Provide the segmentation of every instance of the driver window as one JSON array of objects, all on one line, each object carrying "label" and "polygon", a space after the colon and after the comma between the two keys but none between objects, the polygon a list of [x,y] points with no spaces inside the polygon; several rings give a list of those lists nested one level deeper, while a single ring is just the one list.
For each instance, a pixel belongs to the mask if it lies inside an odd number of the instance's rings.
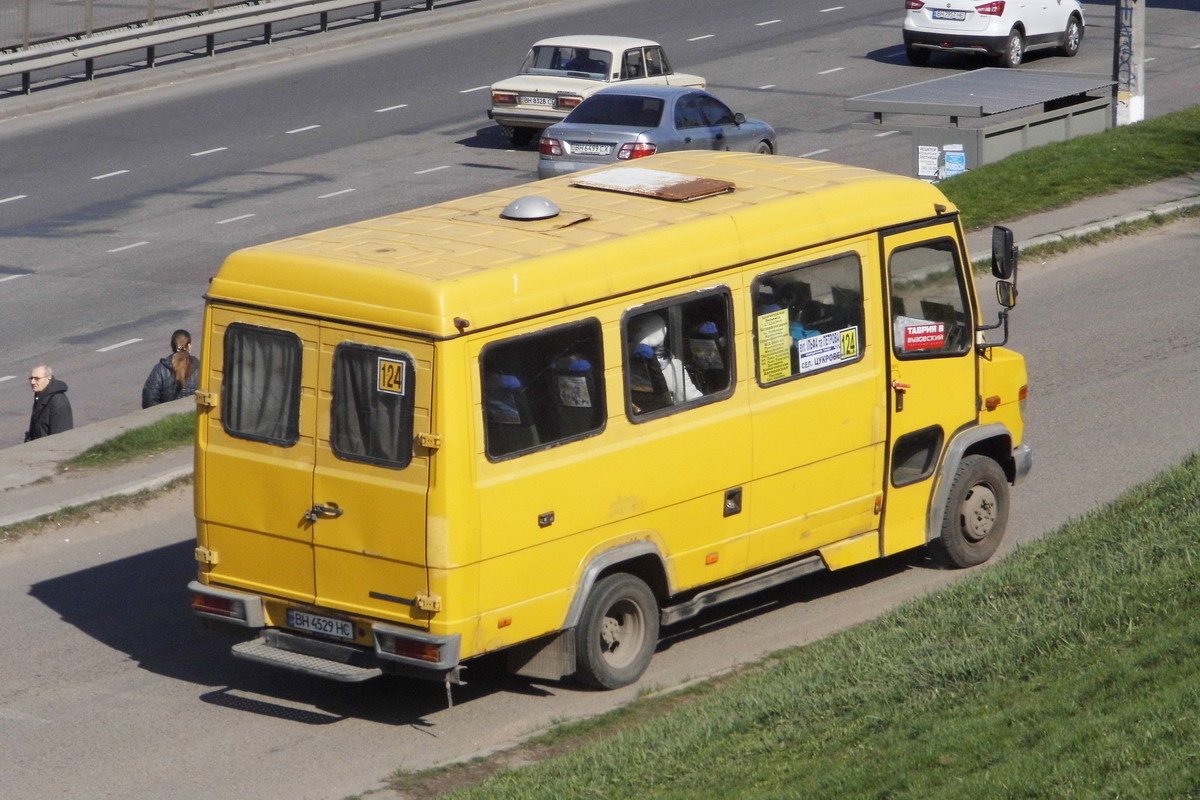
[{"label": "driver window", "polygon": [[707,125],[712,127],[730,125],[734,125],[734,114],[729,108],[715,98],[696,94],[695,99],[702,112]]},{"label": "driver window", "polygon": [[972,330],[954,241],[944,239],[895,250],[890,257],[889,268],[891,286],[890,313],[894,353],[901,358],[920,358],[962,354],[971,350]]}]

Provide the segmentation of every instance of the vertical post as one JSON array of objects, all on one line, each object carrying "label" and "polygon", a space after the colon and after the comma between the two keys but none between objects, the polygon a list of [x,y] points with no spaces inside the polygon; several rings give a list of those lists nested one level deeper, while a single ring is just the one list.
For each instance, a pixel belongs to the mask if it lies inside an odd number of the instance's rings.
[{"label": "vertical post", "polygon": [[155,0],[147,0],[147,23],[152,25],[155,21],[156,9]]},{"label": "vertical post", "polygon": [[32,0],[24,0],[22,10],[22,47],[29,48],[31,41],[31,4]]},{"label": "vertical post", "polygon": [[87,34],[92,34],[94,30],[94,11],[93,0],[86,0],[85,9],[85,22],[84,29]]},{"label": "vertical post", "polygon": [[1144,42],[1145,0],[1116,0],[1115,34],[1113,68],[1113,79],[1116,83],[1115,125],[1128,125],[1145,119]]}]

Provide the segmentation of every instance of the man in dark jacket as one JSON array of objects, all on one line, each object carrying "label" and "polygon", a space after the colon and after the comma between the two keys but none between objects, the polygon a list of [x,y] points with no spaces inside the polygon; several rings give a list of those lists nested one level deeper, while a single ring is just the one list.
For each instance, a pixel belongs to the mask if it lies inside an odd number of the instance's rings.
[{"label": "man in dark jacket", "polygon": [[51,369],[45,365],[38,365],[31,370],[30,383],[34,396],[34,400],[29,427],[25,436],[26,442],[53,434],[71,430],[73,426],[73,418],[71,406],[66,394],[68,387],[63,381],[54,378]]}]

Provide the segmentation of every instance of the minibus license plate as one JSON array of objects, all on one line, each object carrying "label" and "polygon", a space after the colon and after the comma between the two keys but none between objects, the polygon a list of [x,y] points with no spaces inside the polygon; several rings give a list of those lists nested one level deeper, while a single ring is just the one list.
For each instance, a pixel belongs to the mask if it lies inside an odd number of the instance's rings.
[{"label": "minibus license plate", "polygon": [[536,96],[525,96],[520,96],[520,101],[522,104],[543,106],[552,107],[555,105],[555,99],[550,97]]},{"label": "minibus license plate", "polygon": [[573,153],[587,155],[609,155],[613,146],[605,144],[579,143],[573,145],[571,149]]},{"label": "minibus license plate", "polygon": [[951,10],[936,9],[931,12],[934,19],[944,20],[965,21],[967,18],[967,12]]},{"label": "minibus license plate", "polygon": [[354,625],[349,621],[318,616],[291,609],[287,613],[288,625],[294,628],[333,637],[344,639],[354,639]]}]

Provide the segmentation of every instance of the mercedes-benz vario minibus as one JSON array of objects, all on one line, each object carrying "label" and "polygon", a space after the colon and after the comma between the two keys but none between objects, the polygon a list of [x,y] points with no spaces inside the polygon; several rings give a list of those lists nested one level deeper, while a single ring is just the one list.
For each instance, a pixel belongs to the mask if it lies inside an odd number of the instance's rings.
[{"label": "mercedes-benz vario minibus", "polygon": [[636,682],[653,656],[660,630],[716,604],[820,570],[837,570],[921,546],[959,568],[986,561],[1004,534],[1012,485],[1027,475],[1032,457],[1022,435],[1027,376],[1023,358],[1002,345],[1016,292],[1012,232],[997,227],[992,262],[1001,321],[989,325],[980,304],[958,212],[936,187],[917,180],[810,159],[694,151],[522,185],[247,248],[228,256],[207,293],[195,471],[198,578],[190,584],[193,608],[202,619],[240,633],[233,656],[347,682],[396,673],[458,684],[470,659],[502,650],[515,673],[613,688]]}]

